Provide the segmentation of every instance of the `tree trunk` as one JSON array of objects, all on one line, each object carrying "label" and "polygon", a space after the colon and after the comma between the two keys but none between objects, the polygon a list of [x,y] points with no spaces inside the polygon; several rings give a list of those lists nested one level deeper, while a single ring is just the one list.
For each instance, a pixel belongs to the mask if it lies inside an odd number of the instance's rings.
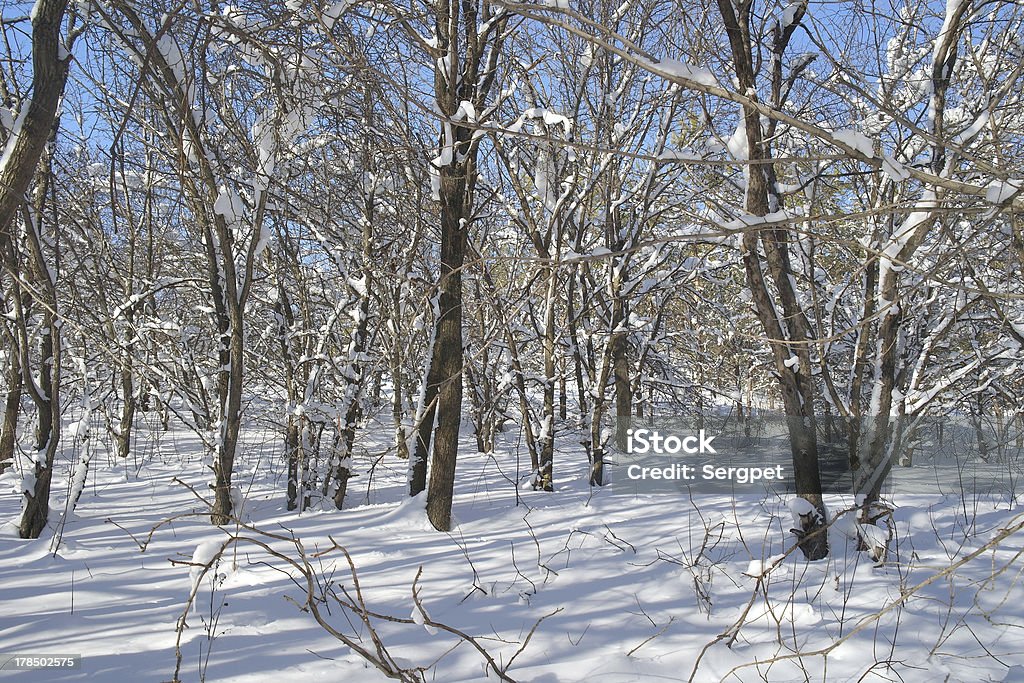
[{"label": "tree trunk", "polygon": [[299,443],[300,434],[299,417],[289,413],[285,435],[284,446],[287,468],[286,503],[286,509],[290,511],[298,509],[304,486],[302,478],[301,455]]},{"label": "tree trunk", "polygon": [[43,317],[43,334],[40,346],[40,365],[38,395],[34,397],[38,412],[38,424],[35,447],[37,454],[33,475],[35,480],[32,491],[24,491],[25,498],[23,512],[19,528],[20,538],[38,538],[46,524],[49,512],[49,501],[54,461],[60,438],[60,403],[59,399],[60,377],[60,349],[59,326],[53,313],[48,310]]},{"label": "tree trunk", "polygon": [[122,411],[119,429],[116,439],[118,457],[125,458],[130,454],[134,419],[137,407],[137,399],[135,392],[133,370],[133,356],[135,345],[131,339],[136,335],[133,326],[133,316],[128,312],[126,323],[128,327],[127,334],[128,338],[126,342],[121,364]]},{"label": "tree trunk", "polygon": [[435,59],[434,91],[439,112],[444,118],[437,159],[433,162],[440,213],[439,308],[428,376],[426,405],[430,406],[431,386],[436,393],[436,420],[426,419],[420,425],[421,434],[417,449],[424,445],[423,430],[433,424],[433,448],[427,497],[427,515],[436,530],[449,531],[460,425],[463,385],[462,276],[477,168],[476,163],[479,142],[471,129],[452,121],[467,102],[477,111],[483,111],[497,71],[506,17],[497,17],[489,4],[466,0],[435,0],[436,53],[445,57]]},{"label": "tree trunk", "polygon": [[355,425],[358,418],[359,409],[357,401],[351,401],[343,419],[345,423],[336,437],[334,447],[335,453],[332,457],[340,458],[334,469],[334,487],[332,499],[336,509],[342,509],[347,491],[347,486],[351,476],[351,457],[355,434]]},{"label": "tree trunk", "polygon": [[[789,256],[789,234],[782,229],[748,230],[742,236],[742,259],[755,310],[773,354],[776,376],[782,396],[790,441],[797,494],[814,506],[816,513],[801,516],[798,528],[792,530],[799,540],[800,549],[808,560],[824,559],[828,555],[827,514],[821,493],[814,409],[815,396],[809,347],[811,330],[795,289],[795,279]],[[750,24],[754,0],[743,0],[736,5],[730,0],[717,0],[727,30],[739,91],[756,98],[756,74]],[[754,216],[764,216],[779,207],[774,169],[772,163],[755,163],[746,167],[745,211]],[[760,114],[752,106],[743,106],[742,122],[747,138],[747,156],[750,161],[770,162],[772,154],[761,127]],[[777,79],[786,45],[803,16],[806,4],[795,6],[794,21],[783,28],[776,26],[773,48],[773,78]],[[775,286],[774,295],[768,284],[764,270],[765,265]],[[759,253],[760,246],[764,248],[764,261]]]},{"label": "tree trunk", "polygon": [[232,309],[226,390],[221,411],[221,434],[214,463],[214,487],[215,491],[214,504],[211,513],[211,522],[217,526],[231,523],[234,511],[231,494],[233,467],[240,430],[243,378],[244,348],[242,311],[237,303],[232,303]]},{"label": "tree trunk", "polygon": [[441,168],[441,246],[439,315],[437,321],[431,369],[437,368],[436,380],[437,410],[427,501],[427,514],[433,526],[440,531],[449,530],[460,424],[463,387],[462,376],[463,354],[462,313],[462,270],[467,240],[465,220],[466,164],[455,164]]},{"label": "tree trunk", "polygon": [[[39,0],[33,8],[32,27],[33,97],[25,106],[20,133],[7,141],[3,164],[0,168],[0,250],[13,252],[14,222],[18,209],[25,205],[27,191],[44,152],[49,136],[55,132],[57,107],[66,82],[70,45],[66,55],[60,41],[60,27],[67,4],[66,0]],[[45,259],[38,222],[45,195],[45,187],[37,190],[35,215],[25,212],[26,232],[32,258],[37,291],[46,305],[43,315],[39,386],[29,374],[27,336],[21,337],[22,373],[38,409],[39,421],[36,444],[37,456],[33,474],[35,479],[33,490],[24,492],[25,498],[19,533],[22,538],[37,538],[45,526],[48,515],[52,471],[60,437],[60,323],[57,318],[56,283]],[[19,322],[24,336],[28,325],[23,309]]]},{"label": "tree trunk", "polygon": [[544,491],[554,491],[553,480],[553,466],[555,431],[554,419],[555,407],[555,339],[556,335],[555,320],[555,303],[557,292],[557,268],[552,266],[547,269],[547,288],[545,300],[544,331],[543,343],[544,377],[543,410],[541,420],[539,466],[539,488]]},{"label": "tree trunk", "polygon": [[402,354],[397,332],[398,328],[397,322],[401,319],[401,286],[395,288],[392,299],[393,315],[396,322],[395,332],[389,357],[389,361],[392,389],[392,418],[397,456],[402,459],[409,459],[408,436],[404,422],[405,416],[405,403],[403,387],[402,360]]},{"label": "tree trunk", "polygon": [[581,416],[588,413],[586,385],[584,379],[584,360],[577,328],[579,323],[575,309],[575,293],[577,277],[576,266],[572,265],[566,290],[566,317],[570,340],[578,405]]},{"label": "tree trunk", "polygon": [[628,347],[626,334],[618,334],[613,337],[614,341],[611,349],[612,369],[615,396],[616,416],[616,441],[619,449],[625,450],[627,446],[627,432],[632,414],[632,390],[627,353]]},{"label": "tree trunk", "polygon": [[6,397],[5,401],[3,422],[0,434],[0,474],[13,463],[16,442],[17,426],[20,411],[23,381],[21,374],[20,357],[20,350],[17,346],[17,340],[12,338],[10,341],[11,345]]},{"label": "tree trunk", "polygon": [[435,336],[427,353],[426,362],[425,380],[417,411],[418,422],[413,427],[416,433],[416,438],[409,464],[409,496],[415,496],[426,490],[428,465],[431,449],[431,438],[435,422],[438,387],[435,350],[437,343],[435,329]]}]

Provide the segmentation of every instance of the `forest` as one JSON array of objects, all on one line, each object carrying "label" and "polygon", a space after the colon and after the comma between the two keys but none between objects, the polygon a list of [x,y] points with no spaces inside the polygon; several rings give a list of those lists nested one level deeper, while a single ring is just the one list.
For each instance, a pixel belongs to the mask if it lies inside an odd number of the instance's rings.
[{"label": "forest", "polygon": [[471,681],[1024,681],[1019,589],[1024,541],[1019,485],[1024,465],[1024,4],[1002,0],[688,0],[210,0],[0,0],[0,290],[0,386],[0,602],[0,677],[16,668],[23,680],[284,681],[323,678]]}]

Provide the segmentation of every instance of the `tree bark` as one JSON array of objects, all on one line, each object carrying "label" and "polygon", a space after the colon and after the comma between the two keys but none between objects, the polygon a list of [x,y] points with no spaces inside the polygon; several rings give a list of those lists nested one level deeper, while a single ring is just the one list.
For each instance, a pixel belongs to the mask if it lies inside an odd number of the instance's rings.
[{"label": "tree bark", "polygon": [[10,354],[8,372],[7,391],[5,400],[2,430],[0,434],[0,474],[13,463],[16,442],[17,426],[20,410],[23,381],[21,374],[20,357],[20,350],[17,345],[17,340],[13,337],[10,341]]},{"label": "tree bark", "polygon": [[427,516],[438,531],[450,530],[450,518],[461,416],[463,351],[462,316],[462,274],[466,245],[465,205],[466,185],[465,168],[460,164],[441,168],[441,232],[439,317],[438,317],[431,369],[437,368],[436,381],[436,417],[427,501]]},{"label": "tree bark", "polygon": [[[12,249],[15,238],[14,220],[19,209],[27,203],[26,195],[57,119],[56,111],[66,83],[69,55],[61,44],[60,28],[67,5],[66,0],[38,0],[32,12],[32,100],[22,105],[27,108],[19,113],[20,131],[7,140],[4,162],[0,169],[0,248],[5,253]],[[36,446],[39,456],[34,466],[35,481],[32,491],[26,491],[19,533],[22,538],[37,538],[45,526],[49,510],[50,481],[60,434],[59,384],[60,380],[60,326],[56,316],[55,284],[45,262],[35,225],[27,225],[36,271],[44,300],[48,307],[43,314],[43,338],[41,346],[40,384],[36,387],[27,367],[28,349],[24,337],[21,344],[23,377],[33,383],[30,389],[39,411],[39,427]],[[35,221],[35,217],[26,215],[26,219]],[[20,324],[28,322],[22,317]]]},{"label": "tree bark", "polygon": [[[773,354],[776,378],[781,393],[790,440],[797,494],[813,505],[818,513],[801,517],[800,528],[794,530],[802,552],[808,560],[824,559],[829,551],[826,529],[827,511],[823,503],[818,461],[815,415],[815,396],[809,347],[812,337],[809,325],[798,299],[788,249],[789,233],[780,229],[748,230],[742,236],[742,259],[755,310]],[[742,110],[743,124],[747,139],[747,157],[753,163],[746,167],[747,184],[744,202],[744,210],[752,216],[763,216],[778,208],[774,169],[771,163],[771,150],[763,135],[759,113],[754,107],[744,106]],[[717,0],[726,27],[733,65],[741,93],[756,99],[757,94],[750,21],[755,0],[743,0],[736,4],[729,0]],[[807,5],[798,5],[793,21],[783,29],[776,27],[772,58],[779,66],[789,38],[803,16]],[[765,275],[765,265],[778,293],[773,297]],[[762,247],[765,255],[763,261],[759,251]]]},{"label": "tree bark", "polygon": [[[439,158],[434,163],[440,212],[439,308],[427,384],[427,406],[435,405],[430,400],[431,386],[436,393],[436,419],[423,419],[417,453],[424,444],[423,431],[433,424],[433,448],[427,496],[427,516],[436,530],[449,531],[461,416],[464,354],[462,320],[462,276],[477,168],[476,160],[479,144],[471,128],[453,121],[464,103],[470,103],[476,111],[482,111],[496,76],[502,38],[507,18],[494,16],[491,5],[473,0],[435,0],[435,34],[437,38],[434,75],[434,91],[439,112],[443,116]],[[416,466],[423,466],[417,457]]]}]

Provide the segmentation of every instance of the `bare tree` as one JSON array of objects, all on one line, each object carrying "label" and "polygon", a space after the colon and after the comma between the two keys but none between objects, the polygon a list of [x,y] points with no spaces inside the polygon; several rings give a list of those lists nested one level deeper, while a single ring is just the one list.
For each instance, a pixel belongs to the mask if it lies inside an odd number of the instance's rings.
[{"label": "bare tree", "polygon": [[[57,0],[38,0],[32,12],[32,95],[24,100],[0,160],[0,250],[4,255],[5,269],[13,284],[13,301],[18,321],[20,367],[24,384],[37,407],[38,425],[36,440],[37,455],[25,491],[25,500],[19,532],[23,538],[37,538],[45,526],[49,509],[50,483],[60,436],[60,326],[57,312],[55,272],[49,266],[41,234],[42,211],[46,197],[49,168],[45,169],[43,182],[37,186],[34,198],[28,198],[28,192],[56,123],[58,106],[67,79],[71,47],[77,34],[71,18],[65,44],[60,33],[68,3]],[[25,288],[41,310],[43,331],[40,349],[39,382],[30,374]],[[15,222],[20,212],[25,222],[29,264],[26,270],[16,270],[15,249],[16,231]],[[13,438],[9,415],[5,413],[5,438]]]}]

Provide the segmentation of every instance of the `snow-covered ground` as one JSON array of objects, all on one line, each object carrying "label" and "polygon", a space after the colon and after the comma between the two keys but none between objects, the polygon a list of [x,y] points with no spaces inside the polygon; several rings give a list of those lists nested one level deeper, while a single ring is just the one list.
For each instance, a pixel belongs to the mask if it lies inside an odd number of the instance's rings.
[{"label": "snow-covered ground", "polygon": [[[239,458],[235,481],[243,488],[249,529],[211,527],[198,495],[207,492],[200,444],[185,431],[141,439],[138,458],[125,463],[97,454],[76,512],[61,519],[70,452],[55,486],[52,525],[40,540],[20,541],[8,521],[0,527],[0,654],[83,654],[80,670],[0,672],[0,679],[23,681],[171,681],[175,668],[176,627],[196,580],[199,590],[182,632],[180,681],[374,681],[387,679],[319,625],[306,608],[306,579],[284,559],[300,560],[299,540],[320,591],[328,584],[341,595],[356,595],[350,567],[331,539],[350,553],[366,609],[398,620],[370,619],[387,655],[404,668],[425,667],[424,680],[445,682],[499,680],[473,645],[424,621],[438,622],[473,636],[511,680],[537,682],[890,680],[1024,681],[1024,603],[1021,585],[1023,534],[1002,531],[1021,523],[1014,499],[902,492],[897,471],[895,529],[888,563],[879,567],[854,546],[852,522],[846,516],[831,528],[831,559],[809,564],[791,548],[791,514],[784,498],[668,495],[628,496],[587,486],[585,459],[568,433],[556,458],[557,492],[543,493],[518,488],[513,437],[493,455],[475,454],[468,436],[459,462],[453,533],[437,533],[426,522],[420,499],[404,499],[405,463],[389,456],[369,472],[369,457],[349,492],[349,510],[294,513],[285,511],[278,442],[253,430]],[[374,649],[367,630],[335,601],[318,607],[328,625]],[[0,521],[18,515],[20,479],[8,472],[0,481]],[[206,574],[191,561],[206,561],[235,532],[241,537]],[[830,497],[833,514],[851,501]]]}]

